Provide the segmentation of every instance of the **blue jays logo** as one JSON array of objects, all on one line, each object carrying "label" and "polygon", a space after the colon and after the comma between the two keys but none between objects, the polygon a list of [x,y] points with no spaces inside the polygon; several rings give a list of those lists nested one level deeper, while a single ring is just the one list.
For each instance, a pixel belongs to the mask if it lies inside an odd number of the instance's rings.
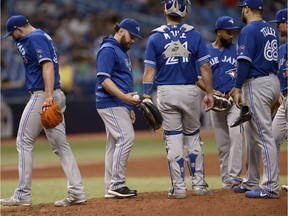
[{"label": "blue jays logo", "polygon": [[41,49],[37,49],[36,51],[37,53],[39,58],[42,58],[42,50]]},{"label": "blue jays logo", "polygon": [[225,74],[228,74],[232,79],[233,80],[236,76],[237,72],[236,68],[232,68],[234,69],[231,69],[225,72]]},{"label": "blue jays logo", "polygon": [[130,72],[132,69],[131,61],[129,59],[125,59],[125,63],[127,67],[129,70]]},{"label": "blue jays logo", "polygon": [[231,19],[227,22],[230,22],[233,26],[234,24],[234,23],[233,19]]}]

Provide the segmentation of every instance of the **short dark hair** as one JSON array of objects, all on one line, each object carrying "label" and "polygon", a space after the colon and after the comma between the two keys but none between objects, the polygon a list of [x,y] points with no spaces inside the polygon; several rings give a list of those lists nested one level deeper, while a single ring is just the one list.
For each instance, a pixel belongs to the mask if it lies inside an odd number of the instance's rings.
[{"label": "short dark hair", "polygon": [[114,29],[116,33],[118,32],[121,27],[120,27],[119,23],[117,23],[114,25]]},{"label": "short dark hair", "polygon": [[172,16],[169,14],[166,15],[170,18],[169,19],[175,22],[181,22],[183,18],[178,16]]}]

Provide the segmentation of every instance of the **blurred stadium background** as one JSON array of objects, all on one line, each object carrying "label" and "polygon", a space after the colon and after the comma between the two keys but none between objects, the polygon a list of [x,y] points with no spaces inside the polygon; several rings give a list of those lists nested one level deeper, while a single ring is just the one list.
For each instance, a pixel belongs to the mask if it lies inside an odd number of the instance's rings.
[{"label": "blurred stadium background", "polygon": [[[95,109],[95,99],[94,92],[96,75],[95,66],[95,57],[103,37],[113,33],[113,25],[127,17],[135,18],[140,22],[141,30],[144,40],[138,41],[130,51],[134,75],[135,90],[141,94],[142,88],[141,82],[146,41],[151,30],[165,23],[163,15],[163,6],[160,0],[24,0],[1,0],[1,36],[6,31],[5,22],[11,15],[20,14],[25,15],[32,25],[45,31],[54,39],[59,55],[62,87],[67,97],[67,109],[65,114],[67,127],[67,133],[78,133],[104,131],[104,126]],[[18,124],[22,111],[29,97],[25,87],[25,75],[21,57],[13,44],[13,40],[9,38],[1,41],[1,138],[15,137],[17,132]],[[214,28],[215,21],[219,16],[228,15],[233,17],[236,25],[243,26],[241,19],[241,11],[237,6],[242,0],[191,0],[192,4],[185,22],[195,27],[204,37],[208,44],[215,39]],[[287,6],[286,0],[264,0],[265,5],[263,16],[266,21],[274,19],[276,11]],[[149,129],[135,110],[140,120],[136,121],[135,130]],[[204,129],[210,129],[211,125],[209,115],[203,114],[202,122]]]}]

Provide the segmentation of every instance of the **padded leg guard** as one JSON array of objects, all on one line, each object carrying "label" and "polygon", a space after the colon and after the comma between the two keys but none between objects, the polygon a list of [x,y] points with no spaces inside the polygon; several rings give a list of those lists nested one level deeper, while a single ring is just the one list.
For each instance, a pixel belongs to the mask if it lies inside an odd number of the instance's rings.
[{"label": "padded leg guard", "polygon": [[175,191],[186,191],[185,177],[185,173],[183,151],[183,135],[181,134],[178,134],[174,135],[164,135],[167,154],[168,164],[171,179],[172,187],[173,187]]},{"label": "padded leg guard", "polygon": [[205,176],[204,169],[205,171],[204,164],[204,153],[202,149],[202,145],[200,139],[199,133],[196,134],[192,136],[186,135],[184,137],[184,142],[187,148],[188,154],[188,165],[190,174],[192,178],[192,183],[193,187],[196,186],[207,186],[207,184],[205,181]]}]

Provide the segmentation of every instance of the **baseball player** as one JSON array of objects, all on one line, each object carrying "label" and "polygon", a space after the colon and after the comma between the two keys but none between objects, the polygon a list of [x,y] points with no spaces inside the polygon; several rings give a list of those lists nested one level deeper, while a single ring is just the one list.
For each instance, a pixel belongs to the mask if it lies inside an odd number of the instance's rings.
[{"label": "baseball player", "polygon": [[[1,204],[9,206],[27,206],[31,205],[31,185],[32,179],[33,151],[35,140],[43,129],[39,113],[42,113],[42,108],[50,104],[55,101],[63,113],[66,107],[65,102],[65,96],[60,87],[60,78],[58,70],[59,67],[56,49],[50,36],[41,30],[33,27],[24,16],[20,15],[10,17],[7,21],[6,25],[8,32],[2,37],[5,38],[11,36],[14,40],[19,51],[22,56],[26,74],[26,86],[31,95],[30,99],[25,108],[22,114],[19,126],[16,145],[19,157],[18,165],[19,175],[19,185],[12,197],[0,200]],[[64,120],[59,125],[52,129],[44,129],[46,135],[54,153],[59,157],[64,171],[68,179],[68,195],[65,199],[55,202],[55,206],[67,206],[86,202],[86,198],[80,173],[76,160],[66,139],[65,124]]]},{"label": "baseball player", "polygon": [[137,191],[129,189],[126,185],[126,171],[127,161],[134,142],[134,131],[133,124],[135,121],[135,114],[133,110],[133,105],[137,104],[141,101],[132,97],[138,93],[133,91],[133,77],[130,59],[127,52],[135,42],[136,38],[143,39],[140,35],[140,27],[138,22],[130,18],[126,18],[114,27],[116,34],[104,38],[97,55],[96,64],[97,73],[96,94],[96,108],[105,125],[107,137],[106,145],[105,168],[105,179],[106,189],[105,198],[124,197],[131,197],[137,195]]},{"label": "baseball player", "polygon": [[[279,10],[276,14],[276,20],[269,21],[273,23],[277,23],[277,28],[281,36],[286,38],[286,43],[282,44],[279,48],[278,56],[279,70],[277,74],[280,81],[281,87],[281,94],[278,100],[279,107],[275,116],[274,117],[272,125],[272,129],[276,144],[277,148],[277,153],[278,163],[280,166],[280,145],[286,138],[287,143],[287,128],[288,110],[287,89],[287,85],[288,67],[287,52],[288,48],[287,39],[288,21],[287,23],[288,10],[287,8]],[[288,190],[288,186],[283,184],[281,189]]]},{"label": "baseball player", "polygon": [[[272,122],[271,109],[273,105],[279,97],[280,93],[280,88],[279,81],[276,75],[278,67],[278,35],[276,30],[268,23],[262,19],[263,4],[263,0],[244,0],[240,6],[242,9],[242,19],[243,23],[247,24],[241,31],[239,36],[238,43],[239,48],[237,58],[238,63],[237,70],[237,75],[235,85],[231,92],[235,102],[238,107],[245,102],[250,108],[253,115],[248,125],[251,134],[247,143],[248,152],[247,157],[248,168],[246,176],[242,184],[233,188],[234,192],[245,193],[246,197],[251,198],[279,198],[279,188],[278,179],[279,173],[277,159],[277,151],[274,137],[272,131]],[[262,182],[259,186],[259,161],[255,160],[258,156],[259,149],[262,153],[264,170],[263,174]],[[243,91],[243,99],[240,93]]]},{"label": "baseball player", "polygon": [[[230,188],[240,184],[242,180],[241,176],[244,147],[241,136],[239,127],[229,127],[229,126],[239,114],[239,110],[234,104],[231,108],[223,112],[216,112],[212,110],[210,112],[212,125],[213,125],[219,153],[221,178],[222,178],[222,188]],[[240,27],[235,26],[232,16],[222,16],[216,22],[215,31],[217,35],[215,41],[207,46],[211,57],[210,63],[213,75],[213,89],[227,95],[233,87],[236,76],[236,44],[232,43],[234,31]]]},{"label": "baseball player", "polygon": [[192,179],[193,195],[205,195],[209,193],[209,189],[204,177],[204,157],[199,134],[200,126],[200,112],[201,102],[199,99],[199,91],[196,85],[198,78],[196,67],[196,61],[200,66],[203,81],[206,87],[207,93],[204,99],[205,107],[206,111],[210,110],[213,106],[212,74],[209,62],[210,58],[205,42],[199,32],[195,30],[193,26],[181,23],[187,12],[187,7],[191,1],[170,0],[166,0],[164,5],[167,24],[153,30],[148,40],[146,48],[145,65],[143,79],[144,98],[149,101],[153,90],[153,82],[157,87],[157,104],[163,118],[164,137],[172,186],[168,193],[168,198],[184,198],[188,195],[185,181],[184,164],[186,157],[184,157],[184,145],[187,150],[189,169]]}]

